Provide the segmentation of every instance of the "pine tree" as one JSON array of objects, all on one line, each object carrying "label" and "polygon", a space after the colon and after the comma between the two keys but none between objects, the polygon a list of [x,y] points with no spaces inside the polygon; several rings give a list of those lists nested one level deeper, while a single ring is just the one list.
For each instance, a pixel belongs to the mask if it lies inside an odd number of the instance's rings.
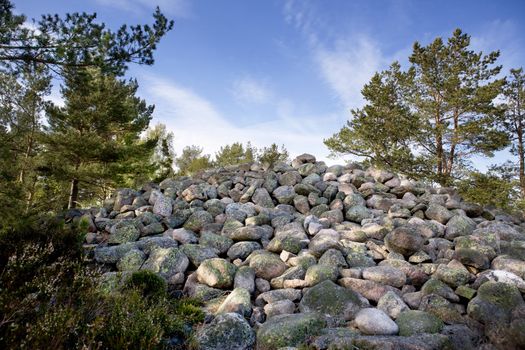
[{"label": "pine tree", "polygon": [[510,79],[505,87],[503,91],[505,99],[505,114],[503,120],[503,124],[508,134],[511,141],[511,151],[518,159],[519,169],[518,174],[522,198],[525,198],[525,110],[525,75],[522,68],[518,69],[511,69],[510,74]]},{"label": "pine tree", "polygon": [[215,159],[215,164],[218,166],[223,166],[234,165],[253,162],[255,157],[256,149],[252,147],[250,142],[248,142],[245,148],[242,143],[237,142],[230,145],[222,146],[216,154]]},{"label": "pine tree", "polygon": [[210,155],[206,154],[203,155],[203,148],[193,145],[184,147],[181,155],[175,159],[175,163],[178,169],[178,175],[192,175],[201,170],[204,170],[213,167],[213,163],[210,159]]},{"label": "pine tree", "polygon": [[375,75],[362,92],[368,103],[364,108],[353,112],[354,118],[334,137],[324,142],[335,153],[349,153],[364,157],[376,165],[387,167],[406,174],[419,176],[444,184],[450,184],[454,178],[454,173],[464,167],[471,156],[478,154],[492,157],[494,151],[505,148],[509,143],[505,133],[498,128],[498,120],[503,110],[493,103],[502,89],[505,79],[497,79],[501,66],[494,66],[500,52],[492,52],[487,55],[470,50],[470,37],[457,29],[445,44],[440,37],[425,47],[416,42],[410,59],[411,67],[405,72],[401,72],[398,65],[394,64],[388,71]]},{"label": "pine tree", "polygon": [[289,162],[289,154],[287,150],[283,144],[280,149],[277,144],[274,143],[271,145],[260,150],[260,154],[257,156],[257,160],[263,164],[271,168],[275,164],[279,162]]},{"label": "pine tree", "polygon": [[141,162],[150,157],[157,142],[140,142],[140,135],[148,126],[154,106],[147,106],[145,101],[135,96],[138,86],[135,80],[123,81],[110,74],[104,74],[95,68],[69,71],[61,91],[65,103],[64,107],[53,107],[48,109],[48,124],[45,137],[45,157],[49,174],[56,178],[70,182],[68,208],[74,208],[82,197],[80,193],[82,186],[107,187],[115,186],[125,181],[126,174],[138,171],[132,167],[137,159]]}]

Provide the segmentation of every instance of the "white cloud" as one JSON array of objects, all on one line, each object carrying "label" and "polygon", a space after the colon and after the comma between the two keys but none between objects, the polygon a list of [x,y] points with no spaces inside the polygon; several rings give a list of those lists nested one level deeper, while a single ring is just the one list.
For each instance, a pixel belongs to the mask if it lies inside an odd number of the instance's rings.
[{"label": "white cloud", "polygon": [[330,49],[319,47],[314,50],[315,59],[319,66],[322,75],[324,79],[339,98],[347,107],[353,107],[363,105],[363,100],[360,92],[364,84],[368,82],[374,73],[382,68],[385,63],[381,51],[376,43],[368,37],[363,35],[350,39],[337,41],[334,47]]},{"label": "white cloud", "polygon": [[248,76],[238,79],[233,82],[231,91],[235,100],[242,104],[263,104],[269,102],[273,96],[272,92],[270,90],[267,85],[264,81],[259,81],[255,79]]},{"label": "white cloud", "polygon": [[123,10],[134,13],[141,16],[145,11],[149,11],[153,9],[158,5],[162,11],[169,15],[181,18],[191,17],[191,6],[189,0],[158,0],[154,1],[146,0],[94,0],[101,5]]},{"label": "white cloud", "polygon": [[502,21],[498,19],[487,24],[481,32],[471,36],[471,42],[472,48],[476,51],[482,51],[486,54],[492,51],[500,50],[500,57],[496,63],[503,66],[503,74],[506,75],[511,68],[518,68],[524,64],[525,58],[524,42],[518,30],[516,23],[510,20]]},{"label": "white cloud", "polygon": [[292,157],[305,152],[315,154],[319,160],[323,160],[334,163],[326,158],[328,152],[322,141],[334,131],[330,127],[339,118],[339,114],[313,117],[297,112],[293,104],[289,101],[284,100],[277,103],[275,112],[278,118],[270,121],[242,126],[227,118],[209,101],[187,88],[164,79],[145,74],[141,77],[143,94],[147,101],[156,105],[153,124],[157,122],[164,123],[170,131],[174,132],[174,145],[176,152],[180,154],[184,146],[195,144],[204,148],[204,152],[214,155],[221,146],[235,142],[250,142],[257,147],[267,146],[272,143],[285,144]]}]

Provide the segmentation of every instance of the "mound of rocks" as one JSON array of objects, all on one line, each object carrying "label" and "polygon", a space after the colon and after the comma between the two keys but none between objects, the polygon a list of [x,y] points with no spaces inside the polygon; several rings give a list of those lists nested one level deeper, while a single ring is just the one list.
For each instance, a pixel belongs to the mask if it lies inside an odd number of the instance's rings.
[{"label": "mound of rocks", "polygon": [[256,163],[205,171],[192,178],[184,177],[167,179],[158,184],[146,184],[141,190],[119,189],[102,207],[81,211],[81,218],[89,223],[86,246],[95,262],[107,266],[106,279],[111,280],[138,270],[150,270],[162,276],[172,289],[204,301],[208,320],[196,331],[196,345],[202,349],[292,349],[306,344],[314,349],[372,348],[377,349],[517,349],[525,347],[525,224],[521,219],[463,201],[453,188],[430,187],[379,169],[365,169],[359,164],[328,166],[305,153],[289,164],[279,163],[268,169]]}]

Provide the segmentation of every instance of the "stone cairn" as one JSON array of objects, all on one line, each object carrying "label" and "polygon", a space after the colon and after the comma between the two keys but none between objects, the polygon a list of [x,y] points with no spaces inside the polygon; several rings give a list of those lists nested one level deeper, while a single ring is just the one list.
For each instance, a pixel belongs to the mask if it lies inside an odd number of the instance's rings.
[{"label": "stone cairn", "polygon": [[101,208],[84,210],[83,217],[90,223],[85,245],[95,263],[105,265],[104,283],[109,287],[136,270],[150,270],[163,277],[172,290],[181,290],[186,295],[205,301],[206,322],[197,329],[195,339],[198,349],[293,349],[299,346],[318,349],[525,349],[525,224],[518,218],[463,201],[453,188],[433,188],[379,169],[365,169],[359,164],[327,166],[311,155],[303,154],[290,164],[279,163],[268,169],[257,163],[209,170],[190,178],[182,177],[146,185],[141,190],[119,189]]}]

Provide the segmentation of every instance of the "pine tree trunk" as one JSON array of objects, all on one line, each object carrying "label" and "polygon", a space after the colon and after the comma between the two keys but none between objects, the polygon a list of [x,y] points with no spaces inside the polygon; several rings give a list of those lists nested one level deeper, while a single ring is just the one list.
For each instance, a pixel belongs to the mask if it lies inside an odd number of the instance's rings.
[{"label": "pine tree trunk", "polygon": [[518,142],[519,164],[519,172],[520,188],[522,196],[522,198],[525,198],[525,153],[523,141],[523,130],[519,130],[518,133]]},{"label": "pine tree trunk", "polygon": [[78,178],[77,180],[76,178],[71,180],[70,194],[69,197],[68,209],[71,209],[76,208],[78,197]]}]

